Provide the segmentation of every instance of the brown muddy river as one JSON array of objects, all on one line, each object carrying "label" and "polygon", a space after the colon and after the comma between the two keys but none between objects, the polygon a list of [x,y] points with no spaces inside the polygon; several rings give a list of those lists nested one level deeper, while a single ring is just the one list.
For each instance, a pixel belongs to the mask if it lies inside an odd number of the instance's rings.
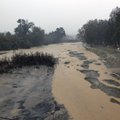
[{"label": "brown muddy river", "polygon": [[[70,115],[73,120],[120,120],[120,80],[118,80],[114,78],[110,75],[112,71],[108,69],[102,62],[97,55],[88,51],[83,47],[81,43],[64,43],[62,44],[57,44],[40,47],[36,47],[28,50],[24,50],[22,51],[28,52],[32,52],[41,51],[50,53],[59,58],[59,63],[56,68],[53,79],[52,88],[53,94],[56,99],[58,103],[64,104]],[[6,54],[1,55],[0,57],[6,56],[10,56],[14,53],[11,51]]]}]

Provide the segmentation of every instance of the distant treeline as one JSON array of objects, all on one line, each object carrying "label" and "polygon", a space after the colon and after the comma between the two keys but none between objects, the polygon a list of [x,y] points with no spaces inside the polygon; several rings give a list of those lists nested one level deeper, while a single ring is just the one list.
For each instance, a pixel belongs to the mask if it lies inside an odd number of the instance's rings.
[{"label": "distant treeline", "polygon": [[120,8],[116,7],[115,10],[114,8],[110,14],[110,18],[107,20],[96,20],[98,19],[88,21],[85,25],[83,25],[81,29],[79,29],[77,37],[82,41],[91,45],[97,45],[112,46],[117,48],[120,47]]},{"label": "distant treeline", "polygon": [[12,34],[10,32],[4,33],[0,33],[0,50],[8,50],[22,48],[29,48],[33,46],[39,46],[45,44],[56,43],[60,42],[62,38],[66,36],[65,30],[62,27],[58,28],[54,31],[48,34],[45,34],[45,31],[39,27],[35,26],[36,25],[32,22],[28,22],[27,20],[22,19],[18,19],[17,24],[18,22],[18,26],[14,29],[14,32],[16,33]]}]

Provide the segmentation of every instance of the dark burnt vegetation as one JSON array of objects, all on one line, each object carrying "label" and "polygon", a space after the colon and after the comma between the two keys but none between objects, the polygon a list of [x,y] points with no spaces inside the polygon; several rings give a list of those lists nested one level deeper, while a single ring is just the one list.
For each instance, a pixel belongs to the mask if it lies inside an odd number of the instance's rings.
[{"label": "dark burnt vegetation", "polygon": [[0,60],[0,73],[6,73],[13,69],[25,67],[23,66],[29,66],[27,67],[32,66],[40,67],[38,66],[43,65],[50,67],[55,67],[53,66],[57,63],[57,59],[52,56],[52,55],[45,53],[35,52],[37,53],[32,54],[34,53],[27,53],[29,54],[25,53],[19,53],[12,56],[10,60],[10,58],[6,58],[6,57]]}]

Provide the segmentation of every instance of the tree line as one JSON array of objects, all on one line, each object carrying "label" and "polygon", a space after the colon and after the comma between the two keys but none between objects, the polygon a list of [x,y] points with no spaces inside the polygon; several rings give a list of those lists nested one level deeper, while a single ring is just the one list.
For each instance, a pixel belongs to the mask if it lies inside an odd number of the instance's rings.
[{"label": "tree line", "polygon": [[0,33],[0,50],[9,50],[13,49],[12,50],[20,48],[29,48],[33,46],[39,46],[44,44],[57,43],[61,41],[64,36],[65,38],[66,34],[64,28],[60,27],[61,28],[56,28],[56,30],[47,34],[44,32],[46,31],[40,28],[41,27],[35,26],[36,25],[32,22],[30,22],[26,20],[22,19],[18,19],[17,21],[18,25],[14,30],[14,34],[13,34],[9,32],[4,33]]},{"label": "tree line", "polygon": [[88,44],[93,45],[98,45],[111,46],[116,48],[120,47],[120,9],[119,7],[115,7],[117,8],[113,9],[108,20],[100,20],[94,19],[96,20],[90,20],[79,29],[78,32],[77,37],[82,41]]}]

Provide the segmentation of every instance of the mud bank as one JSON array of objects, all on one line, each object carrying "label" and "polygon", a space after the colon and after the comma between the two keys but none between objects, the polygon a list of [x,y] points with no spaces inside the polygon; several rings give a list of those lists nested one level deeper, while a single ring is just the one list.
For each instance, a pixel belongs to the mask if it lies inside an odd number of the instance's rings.
[{"label": "mud bank", "polygon": [[8,119],[11,120],[59,120],[68,120],[68,114],[63,105],[58,104],[54,99],[53,95],[52,94],[52,88],[51,86],[52,82],[52,78],[54,71],[54,69],[50,67],[41,66],[39,69],[37,69],[33,67],[25,67],[21,69],[14,70],[10,75],[10,73],[6,74],[1,74],[0,77],[0,120]]}]

